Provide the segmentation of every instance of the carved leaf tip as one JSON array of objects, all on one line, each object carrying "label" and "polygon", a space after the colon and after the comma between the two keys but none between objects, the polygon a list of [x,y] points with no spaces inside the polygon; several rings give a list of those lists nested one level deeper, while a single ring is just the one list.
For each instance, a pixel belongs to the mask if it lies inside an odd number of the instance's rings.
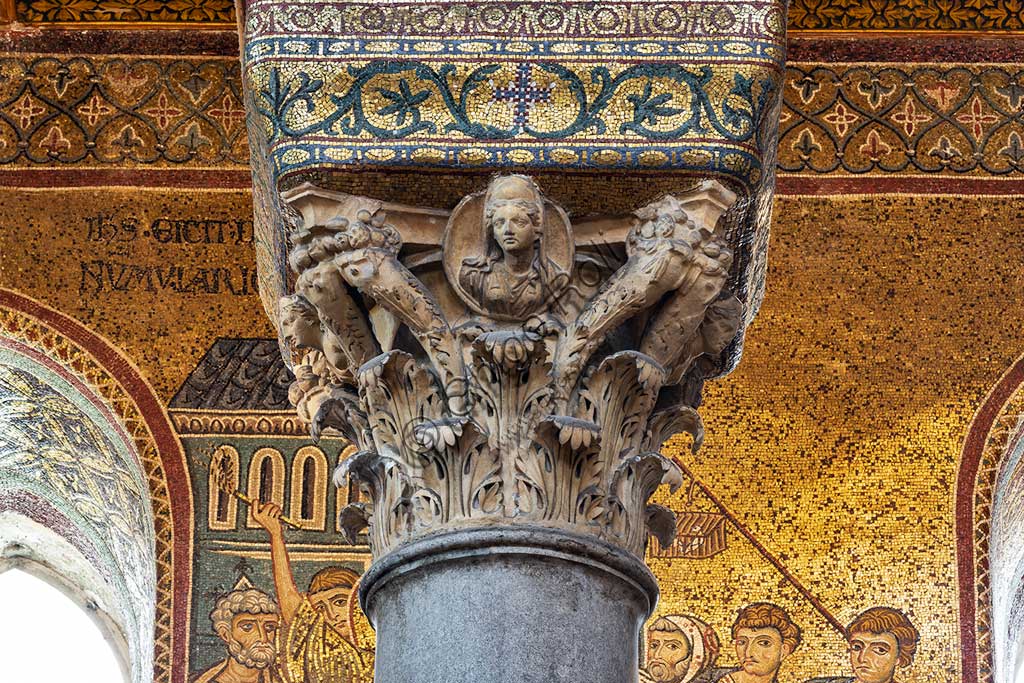
[{"label": "carved leaf tip", "polygon": [[673,460],[662,457],[665,468],[661,483],[669,486],[670,492],[674,493],[683,485],[683,475],[679,466]]},{"label": "carved leaf tip", "polygon": [[537,429],[537,434],[546,444],[550,448],[554,448],[556,444],[564,446],[568,445],[570,449],[574,451],[584,448],[588,448],[600,441],[600,427],[593,422],[573,417],[557,415],[549,415],[539,422]]},{"label": "carved leaf tip", "polygon": [[646,521],[648,532],[657,539],[662,548],[666,548],[674,542],[676,534],[676,514],[667,507],[655,504],[647,504],[646,509]]},{"label": "carved leaf tip", "polygon": [[455,446],[459,438],[463,433],[463,427],[470,422],[469,417],[458,416],[433,420],[429,420],[415,426],[413,432],[418,445],[425,449],[441,450]]},{"label": "carved leaf tip", "polygon": [[356,544],[359,532],[369,527],[369,514],[365,503],[358,502],[350,504],[345,507],[339,512],[338,519],[338,526],[348,544],[352,545]]},{"label": "carved leaf tip", "polygon": [[676,405],[654,413],[649,423],[646,442],[647,447],[651,450],[658,450],[669,438],[678,433],[683,432],[690,434],[693,440],[691,446],[691,453],[696,454],[702,445],[704,440],[705,434],[703,422],[697,410],[689,406],[683,405]]},{"label": "carved leaf tip", "polygon": [[336,487],[342,487],[346,485],[351,477],[364,478],[367,470],[379,456],[374,451],[363,450],[355,453],[338,464],[334,471],[333,478],[333,482]]}]

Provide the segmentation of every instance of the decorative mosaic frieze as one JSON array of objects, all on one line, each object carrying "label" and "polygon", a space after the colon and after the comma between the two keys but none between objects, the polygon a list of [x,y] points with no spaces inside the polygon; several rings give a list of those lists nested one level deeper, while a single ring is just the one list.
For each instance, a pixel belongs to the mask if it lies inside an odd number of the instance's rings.
[{"label": "decorative mosaic frieze", "polygon": [[[870,2],[863,0],[792,0],[786,20],[790,31],[935,31],[1024,30],[1024,18],[1018,5],[1011,0],[989,0],[945,2],[941,0],[922,0],[914,3]],[[152,0],[17,0],[16,11],[18,20],[25,23],[41,24],[58,23],[152,24],[156,25],[195,24],[233,28],[235,24],[234,6],[229,0],[174,0],[167,2]],[[728,20],[726,15],[702,14],[696,11],[680,12],[653,3],[648,6],[656,24],[677,28],[687,22],[711,21],[716,26]],[[415,21],[422,16],[428,21],[436,20],[438,13],[425,4],[420,11],[404,13],[404,19]],[[559,5],[552,3],[538,19],[550,26],[558,25]],[[329,18],[308,12],[298,18],[310,25],[329,22]],[[508,14],[499,17],[493,14],[486,18],[489,25],[504,21]],[[601,30],[610,21],[607,14],[601,14],[596,29]],[[371,18],[368,31],[377,25]],[[578,23],[567,24],[574,28],[584,26]]]},{"label": "decorative mosaic frieze", "polygon": [[67,57],[53,55],[0,58],[0,164],[196,167],[246,165],[248,156],[237,60],[233,58],[197,59],[120,57]]},{"label": "decorative mosaic frieze", "polygon": [[1014,0],[916,0],[912,2],[872,2],[868,0],[792,0],[788,12],[788,24],[791,31],[809,30],[816,31],[914,31],[1019,31],[1024,30],[1024,13],[1019,3]]},{"label": "decorative mosaic frieze", "polygon": [[1006,174],[1024,171],[1024,71],[1019,66],[859,65],[824,67],[808,64],[789,64],[785,81],[785,102],[780,121],[779,169],[785,172],[832,174],[945,173]]},{"label": "decorative mosaic frieze", "polygon": [[16,11],[19,21],[30,23],[73,23],[88,22],[111,23],[195,23],[235,25],[234,4],[229,0],[171,0],[167,2],[156,0],[17,0]]},{"label": "decorative mosaic frieze", "polygon": [[247,6],[246,72],[256,96],[258,127],[265,135],[276,174],[322,166],[640,168],[704,171],[729,176],[749,188],[760,183],[763,150],[769,142],[784,40],[781,11],[774,3],[747,3],[731,6],[708,2],[583,4],[463,3],[301,3],[257,2]]},{"label": "decorative mosaic frieze", "polygon": [[[1024,72],[1019,65],[850,64],[831,67],[791,62],[784,81],[778,157],[779,171],[806,174],[910,175],[965,174],[977,176],[1014,174],[1024,169]],[[193,168],[203,166],[242,170],[248,168],[248,150],[241,125],[240,75],[235,58],[172,58],[31,56],[0,59],[0,140],[0,163],[8,167],[76,166]],[[378,99],[379,108],[394,107],[389,121],[398,123],[405,81],[411,103],[401,124],[407,129],[438,124],[432,116],[457,119],[442,103],[427,116],[421,89],[413,90],[408,75],[393,65],[391,99],[365,86],[348,101],[363,107],[363,132],[374,130],[381,117],[368,115],[365,97]],[[530,153],[542,164],[578,162],[599,167],[615,160],[614,154],[549,146],[541,139],[513,154],[500,142],[470,146],[459,158],[468,165],[485,163],[492,155],[523,159]],[[627,162],[651,168],[664,164],[696,165],[709,158],[706,150],[681,151],[655,142],[625,152]],[[333,153],[354,159],[389,152],[366,142]],[[427,143],[419,154],[424,163],[440,155]],[[731,152],[737,164],[750,163],[750,152]],[[293,98],[290,111],[301,114],[306,104]],[[654,104],[655,118],[669,106]],[[637,128],[652,128],[649,119],[641,119]],[[618,125],[633,123],[623,112]],[[505,93],[498,84],[490,92]]]}]

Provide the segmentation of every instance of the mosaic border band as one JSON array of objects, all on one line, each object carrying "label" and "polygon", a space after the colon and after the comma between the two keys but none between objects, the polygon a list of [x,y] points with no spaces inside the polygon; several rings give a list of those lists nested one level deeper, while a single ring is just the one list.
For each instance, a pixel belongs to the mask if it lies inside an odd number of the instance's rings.
[{"label": "mosaic border band", "polygon": [[[792,0],[786,19],[790,31],[857,32],[867,31],[926,32],[1024,31],[1024,18],[1013,0],[958,0],[952,4],[938,0],[924,0],[911,4],[891,2],[882,4],[859,0]],[[14,17],[21,23],[41,25],[53,24],[62,25],[87,24],[91,25],[153,27],[181,25],[198,25],[231,30],[235,25],[235,13],[231,0],[173,0],[164,4],[140,0],[17,0]]]}]

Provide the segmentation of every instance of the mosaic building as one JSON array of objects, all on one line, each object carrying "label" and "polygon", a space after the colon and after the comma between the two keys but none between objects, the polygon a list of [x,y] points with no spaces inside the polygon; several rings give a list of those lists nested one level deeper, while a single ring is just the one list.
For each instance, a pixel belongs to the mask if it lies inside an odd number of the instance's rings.
[{"label": "mosaic building", "polygon": [[[1024,13],[1013,0],[761,2],[306,2],[302,0],[0,0],[0,568],[41,568],[95,600],[133,683],[370,681],[417,680],[431,664],[387,639],[399,626],[365,605],[386,602],[379,560],[440,535],[521,524],[585,538],[648,566],[660,592],[632,642],[586,641],[560,603],[492,595],[481,609],[471,592],[415,619],[451,639],[421,647],[457,680],[471,680],[449,661],[501,614],[510,643],[535,625],[565,665],[546,680],[595,680],[583,661],[622,663],[643,682],[1018,683],[1024,654],[1024,329]],[[504,201],[534,206],[532,252],[517,276],[515,234],[506,241],[491,226]],[[464,607],[480,609],[479,621],[451,634],[437,624]],[[407,482],[395,499],[367,479],[377,470]],[[668,284],[674,269],[699,257],[705,269]],[[658,260],[661,230],[671,231],[675,257]],[[674,410],[662,445],[654,416]],[[595,603],[593,627],[620,609]],[[487,452],[521,454],[486,469]],[[698,305],[687,295],[694,280],[709,288]],[[623,481],[649,481],[671,483],[625,492]],[[480,668],[472,680],[507,680]]]}]

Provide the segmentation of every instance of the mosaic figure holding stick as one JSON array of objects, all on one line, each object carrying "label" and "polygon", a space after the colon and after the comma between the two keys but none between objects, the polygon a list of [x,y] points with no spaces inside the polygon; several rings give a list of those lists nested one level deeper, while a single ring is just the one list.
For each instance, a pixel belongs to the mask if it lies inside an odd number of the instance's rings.
[{"label": "mosaic figure holding stick", "polygon": [[302,594],[296,586],[284,540],[281,509],[275,504],[256,502],[253,508],[253,518],[269,533],[275,588],[280,605],[282,626],[279,643],[281,663],[286,679],[292,683],[370,683],[373,672],[373,654],[357,647],[352,618],[358,574],[343,567],[329,567],[313,575],[308,593]]}]

